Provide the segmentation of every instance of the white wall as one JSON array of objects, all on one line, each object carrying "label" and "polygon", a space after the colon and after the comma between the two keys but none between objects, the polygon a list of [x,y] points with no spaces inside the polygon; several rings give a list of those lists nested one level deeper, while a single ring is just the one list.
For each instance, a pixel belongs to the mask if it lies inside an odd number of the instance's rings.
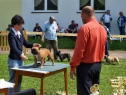
[{"label": "white wall", "polygon": [[[79,0],[58,0],[58,7],[59,5],[58,12],[60,13],[31,13],[32,11],[33,3],[32,5],[32,0],[22,0],[22,15],[25,21],[25,23],[24,28],[29,31],[33,31],[33,29],[35,25],[35,23],[39,23],[40,26],[43,27],[44,23],[48,20],[51,15],[53,15],[56,19],[60,26],[64,28],[65,30],[71,22],[71,20],[75,20],[75,22],[79,24],[79,28],[82,24],[80,13],[77,13],[79,8],[78,7],[79,4],[78,3]],[[111,30],[112,34],[118,34],[119,32],[117,25],[116,20],[119,16],[119,12],[122,11],[126,16],[126,10],[125,12],[126,6],[125,8],[126,0],[105,0],[106,2],[106,10],[110,9],[113,20],[111,23]],[[103,13],[95,13],[97,20],[99,21],[101,16],[102,16]]]}]

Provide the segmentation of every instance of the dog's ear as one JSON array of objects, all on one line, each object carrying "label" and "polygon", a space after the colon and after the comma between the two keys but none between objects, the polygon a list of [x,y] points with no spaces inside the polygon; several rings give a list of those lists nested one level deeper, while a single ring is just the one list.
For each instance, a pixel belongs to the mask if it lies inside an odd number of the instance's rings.
[{"label": "dog's ear", "polygon": [[41,48],[43,47],[39,47],[39,51]]}]

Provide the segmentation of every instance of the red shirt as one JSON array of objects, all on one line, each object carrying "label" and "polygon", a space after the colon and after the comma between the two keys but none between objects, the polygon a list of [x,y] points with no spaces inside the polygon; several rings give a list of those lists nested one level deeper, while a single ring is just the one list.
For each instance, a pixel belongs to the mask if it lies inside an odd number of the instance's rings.
[{"label": "red shirt", "polygon": [[96,62],[101,62],[102,59],[104,55],[105,47],[107,36],[106,29],[105,31],[104,27],[99,24],[95,18],[91,18],[86,24],[82,25],[78,32],[75,48],[73,56],[71,62],[70,61],[71,70],[74,71],[77,66],[82,62],[89,64]]}]

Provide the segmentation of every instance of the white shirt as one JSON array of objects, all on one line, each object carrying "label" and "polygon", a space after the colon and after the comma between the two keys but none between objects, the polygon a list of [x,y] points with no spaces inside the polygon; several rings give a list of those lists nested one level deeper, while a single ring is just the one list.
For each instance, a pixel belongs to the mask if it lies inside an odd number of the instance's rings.
[{"label": "white shirt", "polygon": [[105,14],[104,17],[104,22],[106,23],[110,23],[110,18],[112,18],[111,15]]},{"label": "white shirt", "polygon": [[21,34],[20,31],[16,31],[13,27],[12,30],[14,31],[15,35],[18,35],[20,39]]}]

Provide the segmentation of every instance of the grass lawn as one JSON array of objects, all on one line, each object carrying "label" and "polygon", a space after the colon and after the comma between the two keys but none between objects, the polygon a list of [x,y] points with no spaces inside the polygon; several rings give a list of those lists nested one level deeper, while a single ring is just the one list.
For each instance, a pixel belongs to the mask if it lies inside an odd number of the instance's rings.
[{"label": "grass lawn", "polygon": [[[103,59],[102,69],[100,79],[101,79],[100,84],[100,95],[111,95],[112,89],[112,87],[110,85],[110,79],[112,79],[118,76],[126,76],[126,60],[122,59],[121,61],[120,59],[120,65],[108,65]],[[60,74],[56,74],[45,78],[45,86],[44,84],[45,95],[56,95],[56,92],[59,91],[64,91],[64,85],[63,81],[64,83],[63,73],[58,73]],[[37,95],[39,95],[40,91],[40,79],[38,78],[28,77],[24,76],[23,78],[22,85],[22,90],[24,90],[30,88],[35,88],[36,92],[37,90]],[[3,78],[4,78],[7,82],[9,77],[8,74],[7,59],[8,55],[6,54],[0,54],[0,79]],[[72,95],[76,95],[76,80],[72,80],[70,79],[69,74],[70,68],[68,68],[68,86],[69,94]],[[27,55],[29,59],[30,60],[25,61],[25,64],[28,64],[33,63],[33,59],[32,55]],[[69,64],[68,62],[64,62],[67,60],[63,60],[65,61],[62,63]]]}]

